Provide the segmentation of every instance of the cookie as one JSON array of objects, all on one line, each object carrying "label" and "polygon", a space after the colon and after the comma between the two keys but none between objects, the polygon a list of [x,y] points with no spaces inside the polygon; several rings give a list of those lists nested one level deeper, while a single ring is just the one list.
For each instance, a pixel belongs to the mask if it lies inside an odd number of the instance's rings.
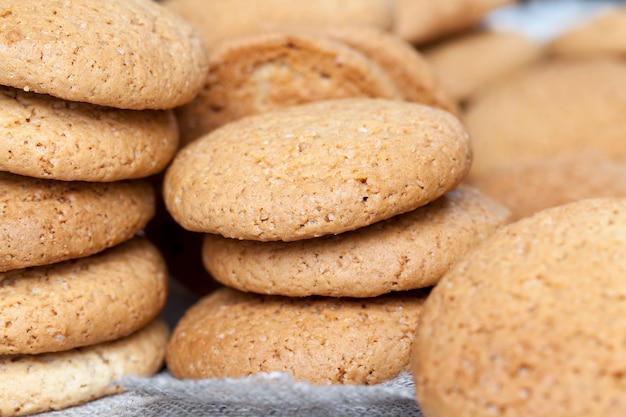
[{"label": "cookie", "polygon": [[210,65],[205,85],[202,90],[192,102],[176,110],[180,126],[181,143],[186,144],[222,125],[248,115],[263,113],[272,110],[318,100],[347,97],[370,97],[401,98],[401,92],[383,69],[360,52],[342,43],[316,33],[272,32],[228,40],[217,45],[211,54]]},{"label": "cookie", "polygon": [[162,367],[169,330],[161,319],[157,319],[144,328],[124,338],[114,341],[60,352],[35,355],[8,355],[0,356],[0,414],[4,416],[18,416],[47,411],[63,409],[105,396],[122,392],[126,388],[116,380],[124,376],[150,376]]},{"label": "cookie", "polygon": [[623,57],[626,52],[626,7],[611,7],[601,11],[598,15],[590,18],[584,23],[569,29],[559,35],[546,46],[547,52],[554,56],[582,56],[613,55]]},{"label": "cookie", "polygon": [[165,174],[163,190],[166,207],[176,221],[188,230],[222,235],[226,237],[265,241],[279,240],[290,241],[350,231],[413,210],[432,201],[456,186],[467,174],[471,161],[471,147],[469,137],[459,120],[449,112],[418,104],[391,100],[362,98],[322,101],[291,107],[241,119],[223,126],[184,148],[179,152]]},{"label": "cookie", "polygon": [[499,171],[493,175],[485,176],[470,183],[511,210],[513,221],[529,216],[540,210],[587,198],[615,197],[626,198],[626,163],[612,160],[598,152],[585,152],[581,153],[568,153]]},{"label": "cookie", "polygon": [[164,0],[163,6],[182,16],[197,28],[208,49],[212,51],[215,44],[221,41],[242,35],[247,35],[262,31],[278,29],[288,26],[292,27],[311,28],[330,26],[357,25],[371,26],[385,30],[391,29],[395,16],[391,0],[318,0],[314,2],[303,0],[292,0],[288,2],[281,0],[265,0],[261,2],[252,2],[245,0],[233,0],[226,2],[219,0]]},{"label": "cookie", "polygon": [[122,181],[110,183],[67,182],[38,179],[0,172],[0,210],[3,219],[0,228],[0,272],[33,266],[45,265],[70,259],[91,255],[127,240],[143,229],[154,214],[155,206],[154,191],[149,183],[142,180]]},{"label": "cookie", "polygon": [[13,354],[31,354],[60,351],[103,342],[126,336],[144,326],[158,314],[164,305],[167,293],[167,269],[159,251],[147,239],[136,238],[96,255],[49,265],[0,273],[0,322],[5,323],[0,345],[0,355]]},{"label": "cookie", "polygon": [[543,51],[542,46],[525,35],[519,33],[500,31],[481,31],[463,35],[437,43],[423,50],[423,54],[435,73],[442,88],[452,97],[461,103],[482,87],[495,80],[508,74],[516,69],[537,61],[542,55]]},{"label": "cookie", "polygon": [[456,0],[441,2],[426,0],[391,0],[396,11],[394,25],[391,31],[404,39],[415,44],[424,44],[470,28],[475,25],[490,11],[498,7],[515,2],[511,0]]},{"label": "cookie", "polygon": [[128,109],[162,109],[173,108],[191,100],[202,86],[208,65],[205,48],[197,32],[184,20],[155,2],[142,0],[116,0],[110,1],[86,0],[79,2],[58,2],[42,8],[35,4],[18,0],[6,0],[0,7],[0,24],[3,29],[0,35],[0,84],[69,100]]},{"label": "cookie", "polygon": [[202,299],[189,309],[174,330],[167,347],[166,361],[169,370],[176,378],[242,377],[262,372],[286,372],[297,381],[304,381],[314,384],[374,384],[393,378],[408,367],[408,361],[414,333],[425,296],[425,292],[411,292],[398,295],[377,297],[368,299],[310,298],[295,298],[244,293],[228,288],[223,288]]},{"label": "cookie", "polygon": [[626,324],[626,300],[623,296],[626,270],[626,199],[588,199],[548,209],[503,227],[452,268],[432,291],[424,304],[411,357],[411,366],[416,386],[416,396],[425,416],[492,416],[496,415],[547,416],[625,415],[626,406],[623,400],[623,349]]},{"label": "cookie", "polygon": [[0,135],[3,139],[0,143],[0,170],[33,177],[72,181],[113,181],[146,177],[161,171],[172,158],[178,147],[178,124],[172,111],[139,111],[123,110],[82,103],[70,102],[45,95],[26,92],[12,88],[0,86]]},{"label": "cookie", "polygon": [[583,152],[588,149],[594,149],[616,159],[626,159],[626,147],[623,139],[626,135],[626,95],[620,94],[626,74],[626,63],[617,59],[588,59],[550,60],[526,67],[485,89],[471,100],[463,118],[464,123],[471,135],[474,154],[471,176],[493,175],[494,171],[567,152]]},{"label": "cookie", "polygon": [[430,64],[417,49],[399,37],[388,32],[371,27],[361,26],[342,26],[338,27],[331,27],[320,30],[326,35],[362,52],[369,58],[378,64],[390,77],[402,94],[402,99],[444,109],[456,114],[458,110],[455,101],[445,91],[438,81]]},{"label": "cookie", "polygon": [[224,284],[244,291],[291,296],[321,295],[325,296],[372,297],[391,292],[421,288],[433,285],[466,252],[508,221],[509,212],[505,207],[486,197],[471,187],[461,185],[426,206],[355,231],[316,239],[309,239],[293,242],[262,242],[231,239],[212,234],[205,236],[202,253],[204,264],[213,277]]}]

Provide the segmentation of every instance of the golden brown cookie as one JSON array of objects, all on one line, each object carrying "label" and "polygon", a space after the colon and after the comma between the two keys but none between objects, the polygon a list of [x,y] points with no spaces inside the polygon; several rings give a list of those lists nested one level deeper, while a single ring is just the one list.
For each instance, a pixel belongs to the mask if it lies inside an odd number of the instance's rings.
[{"label": "golden brown cookie", "polygon": [[93,254],[127,240],[143,229],[154,214],[155,206],[154,191],[149,183],[142,180],[122,181],[110,183],[67,182],[38,179],[0,172],[0,211],[2,215],[0,226],[0,272],[33,266],[44,265]]},{"label": "golden brown cookie", "polygon": [[408,367],[408,360],[414,333],[425,296],[425,292],[410,292],[367,299],[313,298],[294,298],[243,293],[229,288],[223,288],[202,299],[188,310],[176,327],[167,346],[166,363],[171,373],[178,378],[239,377],[264,372],[286,372],[296,380],[317,384],[374,384],[393,378]]},{"label": "golden brown cookie", "polygon": [[542,46],[525,35],[518,33],[499,31],[481,31],[462,35],[433,45],[423,50],[424,56],[431,66],[442,88],[458,101],[463,101],[485,85],[519,68],[538,60],[542,54]]},{"label": "golden brown cookie", "polygon": [[320,34],[282,31],[252,35],[225,41],[216,46],[210,57],[210,66],[205,85],[193,101],[176,110],[180,126],[181,141],[184,145],[224,124],[245,116],[318,100],[348,97],[369,97],[402,98],[398,87],[384,70],[361,52]]},{"label": "golden brown cookie", "polygon": [[166,172],[163,189],[166,206],[176,221],[188,230],[218,234],[233,238],[267,241],[276,240],[291,241],[350,231],[413,210],[434,200],[457,185],[467,174],[471,161],[471,148],[468,135],[458,119],[449,112],[414,103],[379,99],[361,99],[321,101],[247,117],[225,125],[182,149]]},{"label": "golden brown cookie", "polygon": [[161,319],[157,319],[144,328],[124,338],[109,342],[60,352],[35,355],[0,355],[0,415],[5,416],[17,416],[55,410],[60,410],[105,396],[122,392],[126,389],[117,380],[124,376],[150,376],[162,367],[169,331],[167,325]]},{"label": "golden brown cookie", "polygon": [[588,199],[552,208],[503,227],[452,268],[433,290],[425,302],[416,334],[411,360],[418,401],[425,416],[588,416],[620,416],[626,413],[623,380],[624,330],[626,326],[625,276],[626,272],[626,199]]},{"label": "golden brown cookie", "polygon": [[144,326],[158,314],[164,305],[167,294],[167,269],[159,251],[147,239],[136,238],[96,255],[49,265],[0,273],[0,323],[5,324],[0,339],[0,355],[13,354],[32,354],[60,351],[103,342],[126,336]]},{"label": "golden brown cookie", "polygon": [[514,220],[529,216],[538,211],[566,203],[588,198],[613,197],[626,198],[626,163],[612,160],[598,152],[584,152],[580,153],[569,153],[547,158],[527,164],[501,170],[491,175],[485,176],[470,182],[474,186],[510,209]]},{"label": "golden brown cookie", "polygon": [[0,86],[0,170],[33,177],[73,181],[110,181],[146,177],[162,170],[174,155],[178,146],[178,127],[173,111],[141,111],[123,110],[82,103],[70,102],[52,97]]},{"label": "golden brown cookie", "polygon": [[475,25],[490,11],[498,7],[515,2],[511,0],[448,0],[444,1],[422,0],[392,0],[396,13],[392,32],[414,44],[423,44],[470,28]]},{"label": "golden brown cookie", "polygon": [[246,0],[165,0],[162,5],[183,17],[197,28],[208,48],[213,49],[214,45],[223,40],[243,35],[247,35],[262,31],[278,29],[285,27],[315,28],[328,26],[359,25],[371,26],[385,30],[391,29],[395,16],[392,0],[318,0],[314,1],[302,0],[268,0],[253,2]]},{"label": "golden brown cookie", "polygon": [[415,210],[348,233],[294,242],[262,242],[231,239],[212,234],[205,236],[202,253],[204,264],[213,277],[224,284],[243,291],[290,296],[318,295],[352,297],[371,297],[391,292],[421,288],[434,285],[447,270],[472,247],[480,242],[508,221],[509,210],[470,187],[461,185],[433,202]]},{"label": "golden brown cookie", "polygon": [[0,62],[0,84],[70,100],[114,107],[133,109],[163,109],[175,107],[191,100],[201,87],[207,68],[206,50],[197,32],[184,20],[155,2],[142,0],[115,0],[103,2],[98,0],[85,0],[78,2],[58,2],[41,7],[37,4],[20,0],[5,0],[0,6]]},{"label": "golden brown cookie", "polygon": [[625,139],[626,135],[626,95],[621,94],[626,73],[625,61],[606,59],[566,60],[553,60],[539,63],[518,71],[484,90],[471,101],[463,118],[464,123],[471,135],[474,154],[471,176],[491,175],[494,171],[562,153],[596,149],[613,158],[626,159]]},{"label": "golden brown cookie", "polygon": [[[569,29],[552,40],[547,46],[548,53],[557,56],[584,56],[607,55],[614,55],[622,57],[626,54],[626,6],[608,8],[579,26]],[[618,1],[615,4],[619,5]]]}]

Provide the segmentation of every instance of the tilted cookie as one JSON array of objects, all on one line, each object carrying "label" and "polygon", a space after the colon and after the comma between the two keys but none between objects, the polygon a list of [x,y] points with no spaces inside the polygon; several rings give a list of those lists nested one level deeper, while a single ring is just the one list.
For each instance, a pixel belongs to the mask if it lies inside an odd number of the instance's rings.
[{"label": "tilted cookie", "polygon": [[197,32],[184,20],[155,2],[142,0],[115,0],[103,2],[96,0],[85,0],[78,2],[59,2],[42,7],[37,4],[20,0],[6,0],[0,6],[0,62],[0,84],[38,93],[47,94],[68,100],[129,109],[163,109],[175,107],[191,100],[201,87],[207,68],[206,50]]},{"label": "tilted cookie", "polygon": [[414,333],[426,292],[409,292],[366,299],[332,298],[295,298],[244,293],[228,288],[221,288],[192,306],[177,325],[167,346],[166,363],[171,373],[177,378],[241,377],[262,372],[284,372],[293,376],[295,380],[318,384],[375,384],[393,378],[407,368]]},{"label": "tilted cookie", "polygon": [[505,207],[486,197],[471,187],[461,185],[433,202],[417,209],[351,232],[315,239],[308,239],[295,242],[262,242],[231,239],[212,234],[205,236],[202,253],[204,264],[213,277],[224,284],[244,291],[289,296],[318,295],[352,297],[371,297],[394,291],[410,290],[434,285],[445,272],[472,247],[480,242],[508,221],[509,212]]},{"label": "tilted cookie", "polygon": [[167,294],[167,269],[160,253],[148,240],[136,238],[105,251],[91,256],[50,265],[0,273],[0,322],[4,324],[3,332],[0,338],[0,355],[13,354],[33,354],[59,351],[104,342],[126,336],[144,326],[158,314],[164,305]]},{"label": "tilted cookie", "polygon": [[279,31],[252,35],[225,41],[216,46],[210,57],[210,66],[204,87],[194,100],[175,110],[179,121],[182,144],[186,144],[224,124],[245,116],[299,104],[326,99],[350,97],[369,97],[402,98],[400,89],[382,68],[362,53],[344,44],[317,33],[303,33],[288,31]]},{"label": "tilted cookie", "polygon": [[595,149],[613,158],[626,159],[626,148],[624,140],[626,136],[626,95],[620,94],[626,74],[626,62],[615,59],[590,59],[548,60],[524,68],[485,89],[471,101],[463,118],[464,123],[471,135],[474,154],[471,176],[491,175],[496,170],[530,162],[562,153]]},{"label": "tilted cookie", "polygon": [[626,52],[626,7],[609,7],[592,17],[583,24],[567,30],[559,35],[548,44],[546,48],[550,55],[565,57],[607,55],[611,55],[623,57]]},{"label": "tilted cookie", "polygon": [[148,110],[143,111],[123,110],[82,103],[70,102],[52,97],[0,86],[0,170],[33,177],[72,181],[110,181],[146,177],[161,171],[173,157],[178,145],[178,126],[173,112]]},{"label": "tilted cookie", "polygon": [[534,62],[542,56],[543,50],[540,44],[523,34],[510,32],[492,30],[476,32],[463,35],[437,43],[423,50],[423,54],[435,73],[442,88],[457,100],[462,102],[486,85],[502,77],[519,68]]},{"label": "tilted cookie", "polygon": [[67,182],[38,179],[0,172],[0,211],[2,215],[0,226],[0,271],[43,265],[93,254],[127,240],[143,229],[154,214],[155,206],[154,191],[150,184],[142,180],[122,181],[110,183]]},{"label": "tilted cookie", "polygon": [[612,160],[598,152],[587,151],[583,152],[568,153],[501,170],[492,175],[480,177],[470,183],[511,210],[513,221],[528,216],[540,210],[575,201],[588,198],[613,197],[626,198],[626,163]]},{"label": "tilted cookie", "polygon": [[618,416],[625,414],[623,378],[624,331],[626,324],[625,276],[626,272],[626,199],[588,199],[544,210],[500,229],[453,267],[432,291],[425,302],[416,334],[411,361],[418,401],[425,416],[579,416],[589,415]]},{"label": "tilted cookie", "polygon": [[0,355],[0,415],[5,416],[18,416],[63,409],[105,396],[123,392],[126,388],[116,380],[126,376],[150,376],[162,367],[169,330],[166,324],[160,319],[156,319],[144,328],[122,339],[72,350],[34,355]]},{"label": "tilted cookie", "polygon": [[424,44],[470,28],[475,25],[490,11],[500,6],[515,2],[511,0],[451,0],[443,1],[421,0],[392,0],[396,13],[392,32],[414,44]]},{"label": "tilted cookie", "polygon": [[234,238],[267,241],[276,240],[291,241],[350,231],[413,210],[432,201],[456,186],[467,175],[472,157],[469,136],[458,119],[449,112],[418,104],[400,101],[361,98],[321,101],[247,117],[225,125],[184,148],[179,152],[166,172],[163,189],[166,206],[176,221],[188,230],[216,234]]},{"label": "tilted cookie", "polygon": [[207,47],[212,50],[216,43],[228,39],[242,35],[247,35],[262,31],[271,30],[287,26],[305,28],[313,28],[330,26],[359,25],[375,27],[384,30],[390,30],[395,18],[392,0],[318,0],[314,1],[304,0],[265,0],[261,2],[251,2],[247,0],[231,0],[227,2],[220,0],[165,0],[162,5],[183,17],[197,28]]}]

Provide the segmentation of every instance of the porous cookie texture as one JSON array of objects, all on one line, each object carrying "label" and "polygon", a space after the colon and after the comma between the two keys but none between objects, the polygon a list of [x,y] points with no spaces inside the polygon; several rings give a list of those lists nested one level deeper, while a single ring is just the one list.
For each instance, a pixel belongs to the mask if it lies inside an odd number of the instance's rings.
[{"label": "porous cookie texture", "polygon": [[72,181],[113,181],[146,177],[161,171],[172,158],[178,147],[178,125],[172,110],[162,111],[148,110],[140,111],[116,109],[83,103],[70,102],[45,95],[30,93],[8,87],[0,87],[0,170],[33,177]]},{"label": "porous cookie texture", "polygon": [[0,227],[0,272],[33,266],[45,265],[65,260],[87,256],[126,241],[143,229],[155,213],[155,195],[151,184],[142,180],[132,180],[107,183],[69,182],[38,179],[0,172],[0,212],[2,216]]},{"label": "porous cookie texture", "polygon": [[427,43],[470,28],[478,23],[488,12],[498,7],[515,2],[511,0],[456,0],[442,1],[420,0],[391,0],[396,12],[392,32],[412,43],[419,44]]},{"label": "porous cookie texture", "polygon": [[204,264],[213,277],[224,284],[244,291],[291,296],[319,295],[353,297],[371,297],[395,291],[415,289],[434,285],[450,266],[469,250],[507,222],[510,214],[505,207],[486,197],[475,189],[464,185],[459,186],[426,206],[355,231],[314,239],[309,239],[292,242],[262,242],[231,239],[212,234],[205,235],[202,253]]},{"label": "porous cookie texture", "polygon": [[139,0],[117,0],[102,2],[97,0],[71,1],[55,1],[44,8],[37,4],[18,0],[6,0],[0,6],[0,62],[0,84],[70,100],[129,109],[163,109],[175,107],[191,100],[203,83],[208,64],[205,48],[199,36],[190,24],[153,1]]},{"label": "porous cookie texture", "polygon": [[413,339],[425,293],[421,292],[409,292],[402,295],[384,296],[367,299],[311,298],[294,298],[243,293],[229,288],[223,288],[202,299],[188,310],[176,327],[167,346],[166,363],[171,373],[178,378],[239,377],[264,372],[284,372],[293,376],[295,380],[318,384],[375,384],[392,378],[407,368]]},{"label": "porous cookie texture", "polygon": [[144,328],[122,339],[67,351],[34,355],[0,355],[0,415],[5,416],[18,416],[63,409],[105,396],[122,392],[126,389],[117,380],[124,376],[150,376],[162,367],[169,330],[166,324],[160,319],[156,319]]},{"label": "porous cookie texture", "polygon": [[613,197],[626,198],[626,163],[612,160],[601,153],[589,152],[566,153],[534,162],[501,170],[493,175],[485,176],[470,183],[511,210],[513,221],[522,218],[544,209],[587,198]]},{"label": "porous cookie texture", "polygon": [[245,116],[318,100],[348,97],[379,97],[400,99],[402,95],[399,88],[382,68],[358,50],[319,34],[282,31],[252,35],[227,40],[217,45],[211,53],[210,66],[204,87],[192,102],[176,110],[180,126],[182,143],[186,144],[224,124]]},{"label": "porous cookie texture", "polygon": [[469,136],[458,119],[449,112],[414,103],[377,99],[343,99],[316,102],[244,118],[228,124],[197,140],[180,151],[166,172],[163,189],[166,206],[176,221],[188,230],[218,234],[233,238],[266,241],[279,240],[290,241],[350,231],[413,210],[432,201],[456,186],[466,175],[471,164],[472,154]]},{"label": "porous cookie texture", "polygon": [[124,337],[144,326],[156,316],[164,305],[167,293],[167,268],[157,248],[146,239],[136,238],[106,251],[87,257],[44,266],[0,273],[0,323],[4,323],[3,332],[0,338],[0,355],[11,354],[31,354],[59,351],[99,343]]},{"label": "porous cookie texture", "polygon": [[500,229],[457,264],[445,275],[426,300],[417,330],[411,362],[418,401],[425,416],[585,416],[589,415],[620,416],[625,414],[623,358],[626,321],[625,277],[626,271],[626,199],[588,199],[545,210]]},{"label": "porous cookie texture", "polygon": [[473,98],[463,118],[464,123],[471,135],[474,154],[471,176],[491,175],[495,170],[533,161],[567,152],[595,149],[613,158],[626,159],[626,147],[623,139],[626,134],[626,95],[621,94],[626,73],[626,63],[616,59],[590,59],[548,60],[525,68],[492,85]]},{"label": "porous cookie texture", "polygon": [[183,17],[197,28],[205,44],[211,51],[216,44],[223,40],[260,31],[278,29],[288,26],[312,28],[324,26],[363,25],[387,30],[391,29],[395,17],[392,0],[318,0],[313,2],[308,0],[265,0],[261,2],[251,2],[247,0],[231,0],[227,2],[220,0],[165,0],[162,5]]},{"label": "porous cookie texture", "polygon": [[321,30],[324,34],[362,52],[370,59],[379,65],[390,77],[400,91],[403,99],[444,109],[456,114],[458,110],[454,99],[446,93],[429,63],[416,48],[399,37],[388,32],[371,27],[361,26],[336,26]]},{"label": "porous cookie texture", "polygon": [[504,31],[491,30],[475,32],[443,41],[423,50],[424,55],[436,74],[442,88],[457,100],[462,102],[487,85],[519,68],[537,61],[543,54],[543,46],[526,35],[518,33]]},{"label": "porous cookie texture", "polygon": [[623,56],[626,52],[626,7],[623,6],[619,7],[613,7],[607,8],[595,16],[585,21],[585,23],[570,29],[560,34],[546,46],[548,53],[554,56],[587,56],[608,55]]}]

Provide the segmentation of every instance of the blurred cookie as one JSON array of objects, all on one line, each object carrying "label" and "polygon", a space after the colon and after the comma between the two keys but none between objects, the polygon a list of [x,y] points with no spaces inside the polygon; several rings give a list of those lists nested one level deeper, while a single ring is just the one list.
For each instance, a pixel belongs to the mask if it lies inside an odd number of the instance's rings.
[{"label": "blurred cookie", "polygon": [[169,334],[167,326],[162,320],[158,319],[139,331],[119,340],[60,352],[35,355],[0,355],[0,415],[5,416],[17,416],[62,409],[108,395],[124,392],[124,386],[116,381],[123,376],[150,376],[162,367],[166,344]]},{"label": "blurred cookie", "polygon": [[424,56],[432,67],[442,88],[459,102],[466,99],[483,86],[509,73],[513,70],[538,60],[542,53],[542,46],[524,35],[518,33],[499,31],[482,31],[467,34],[435,44],[423,50]]},{"label": "blurred cookie", "polygon": [[581,56],[612,55],[623,57],[626,52],[626,6],[608,8],[579,26],[567,30],[558,36],[549,43],[546,48],[548,53],[557,56]]},{"label": "blurred cookie", "polygon": [[360,98],[322,101],[291,107],[241,119],[225,125],[182,149],[177,155],[165,174],[164,199],[168,210],[176,221],[188,230],[222,235],[233,238],[267,241],[276,240],[291,241],[350,231],[413,210],[434,200],[456,186],[467,174],[471,161],[471,148],[468,135],[458,119],[448,112],[418,104],[399,101]]},{"label": "blurred cookie", "polygon": [[69,100],[129,109],[159,109],[172,108],[191,100],[201,87],[207,70],[206,50],[199,36],[190,24],[153,1],[137,0],[114,0],[103,2],[96,0],[85,0],[78,2],[58,2],[45,7],[20,0],[5,0],[0,7],[3,29],[0,35],[0,84]]},{"label": "blurred cookie", "polygon": [[626,136],[626,95],[621,93],[626,75],[626,65],[625,61],[606,59],[552,60],[529,66],[491,85],[471,100],[463,119],[472,139],[474,158],[470,175],[476,177],[491,175],[497,170],[568,152],[576,152],[594,148],[612,158],[626,159],[626,146],[624,140]]},{"label": "blurred cookie", "polygon": [[508,207],[511,211],[514,221],[544,209],[587,198],[614,197],[626,198],[626,163],[612,160],[597,152],[583,152],[581,153],[569,153],[547,158],[524,165],[515,166],[508,169],[503,169],[492,175],[482,177],[470,183],[491,197]]},{"label": "blurred cookie", "polygon": [[155,246],[145,239],[135,238],[116,247],[92,256],[50,265],[0,273],[0,322],[4,324],[0,347],[0,355],[13,354],[33,354],[59,351],[104,342],[126,336],[144,326],[158,314],[164,305],[167,294],[167,267]]},{"label": "blurred cookie", "polygon": [[421,288],[433,285],[464,253],[487,237],[508,220],[509,210],[470,187],[461,185],[433,202],[417,209],[351,232],[315,239],[308,239],[295,242],[261,242],[230,239],[212,234],[205,236],[203,251],[204,264],[212,275],[223,284],[245,291],[292,296],[318,295],[352,297],[371,297],[391,292]]},{"label": "blurred cookie", "polygon": [[375,384],[392,378],[407,368],[414,333],[425,296],[425,292],[411,292],[366,299],[314,298],[295,298],[244,293],[228,288],[223,288],[202,299],[188,310],[176,327],[167,346],[166,361],[169,370],[177,378],[240,377],[263,372],[286,372],[296,380],[317,384]]},{"label": "blurred cookie", "polygon": [[227,40],[216,47],[211,54],[209,70],[204,88],[192,102],[176,110],[180,126],[182,144],[186,144],[224,124],[248,115],[263,113],[272,110],[318,100],[348,97],[370,97],[401,98],[400,91],[385,71],[359,51],[319,34],[287,32],[274,32]]},{"label": "blurred cookie", "polygon": [[451,269],[433,290],[425,302],[416,334],[411,360],[417,398],[425,416],[492,416],[496,415],[537,416],[584,416],[588,415],[617,416],[626,414],[626,405],[623,401],[623,354],[626,305],[624,278],[626,274],[626,199],[589,199],[551,208],[501,228]]},{"label": "blurred cookie", "polygon": [[38,179],[0,172],[0,209],[2,220],[0,227],[0,271],[43,265],[93,254],[127,240],[143,229],[154,214],[155,206],[154,191],[149,183],[139,180],[104,183],[69,182]]},{"label": "blurred cookie", "polygon": [[173,111],[137,111],[116,109],[83,103],[70,102],[52,97],[0,86],[0,134],[3,139],[0,143],[0,170],[33,177],[73,181],[110,181],[146,177],[163,169],[172,158],[178,146],[178,127]]},{"label": "blurred cookie", "polygon": [[212,50],[216,43],[235,37],[252,34],[257,32],[292,27],[309,28],[349,25],[365,25],[387,30],[391,29],[395,16],[391,0],[265,0],[261,2],[251,2],[247,0],[233,0],[226,2],[222,0],[165,0],[162,5],[183,17],[197,28],[208,48]]},{"label": "blurred cookie", "polygon": [[470,28],[475,25],[490,11],[505,4],[514,3],[514,0],[451,0],[443,1],[421,0],[392,0],[396,13],[392,32],[404,39],[415,44],[424,44]]}]

